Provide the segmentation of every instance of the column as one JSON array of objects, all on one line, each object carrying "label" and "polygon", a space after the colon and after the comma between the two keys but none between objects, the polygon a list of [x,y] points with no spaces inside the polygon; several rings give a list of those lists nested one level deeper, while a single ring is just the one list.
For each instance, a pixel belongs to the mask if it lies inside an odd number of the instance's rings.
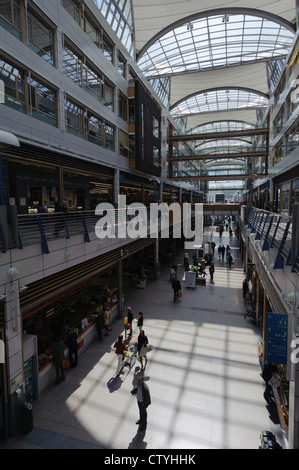
[{"label": "column", "polygon": [[256,325],[258,325],[259,311],[259,291],[260,287],[259,284],[260,282],[258,277],[256,277],[255,287],[256,299],[255,297],[256,313]]},{"label": "column", "polygon": [[120,193],[119,184],[120,174],[119,169],[115,169],[114,171],[114,175],[113,194],[113,203],[115,208],[119,207],[118,206],[118,197]]},{"label": "column", "polygon": [[118,318],[122,318],[123,314],[123,300],[122,302],[123,296],[122,275],[122,259],[120,259],[118,263]]}]

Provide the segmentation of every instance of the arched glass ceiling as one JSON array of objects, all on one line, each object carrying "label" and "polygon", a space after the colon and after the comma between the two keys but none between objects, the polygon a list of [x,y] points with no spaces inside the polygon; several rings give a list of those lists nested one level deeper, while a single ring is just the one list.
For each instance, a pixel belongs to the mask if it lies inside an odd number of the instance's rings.
[{"label": "arched glass ceiling", "polygon": [[113,30],[131,56],[134,58],[135,52],[135,46],[133,40],[134,35],[133,18],[131,0],[93,0],[94,2]]},{"label": "arched glass ceiling", "polygon": [[215,121],[197,126],[188,131],[187,134],[191,134],[212,133],[219,132],[234,131],[250,129],[256,128],[258,126],[252,123],[241,121]]},{"label": "arched glass ceiling", "polygon": [[171,108],[171,115],[176,118],[186,115],[188,115],[221,111],[242,110],[247,109],[266,108],[269,104],[269,100],[265,95],[252,90],[248,90],[239,88],[232,88],[230,89],[220,88],[203,92],[190,96],[186,99],[179,102]]},{"label": "arched glass ceiling", "polygon": [[238,147],[252,147],[252,143],[245,141],[241,139],[216,139],[218,140],[214,140],[206,142],[205,142],[196,146],[196,148],[201,150],[203,149],[217,148]]},{"label": "arched glass ceiling", "polygon": [[261,15],[245,13],[230,14],[228,8],[226,13],[216,14],[212,12],[207,16],[189,20],[185,17],[184,22],[165,32],[146,48],[141,50],[138,60],[138,64],[142,72],[148,77],[167,75],[205,70],[234,65],[275,59],[287,55],[294,38],[294,30],[283,25],[283,21],[273,21],[270,15],[262,14]]}]

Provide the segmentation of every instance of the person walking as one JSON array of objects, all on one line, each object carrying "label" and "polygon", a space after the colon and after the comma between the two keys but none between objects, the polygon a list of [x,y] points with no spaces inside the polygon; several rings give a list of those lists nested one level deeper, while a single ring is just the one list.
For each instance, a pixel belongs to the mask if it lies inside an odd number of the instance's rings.
[{"label": "person walking", "polygon": [[97,334],[99,339],[101,342],[103,341],[102,336],[102,332],[104,328],[104,320],[103,313],[101,307],[97,307],[95,311],[97,315],[94,320],[96,325]]},{"label": "person walking", "polygon": [[138,312],[138,319],[136,319],[137,323],[137,327],[139,327],[139,331],[140,333],[143,328],[143,323],[144,317],[143,319],[143,314],[142,312]]},{"label": "person walking", "polygon": [[227,258],[228,263],[229,267],[230,269],[232,265],[233,258],[231,254],[229,254]]},{"label": "person walking", "polygon": [[174,279],[172,284],[172,288],[174,292],[174,297],[173,301],[175,302],[178,298],[179,291],[181,290],[181,284],[179,280],[175,277],[175,279]]},{"label": "person walking", "polygon": [[121,335],[118,337],[118,341],[115,342],[113,347],[115,348],[115,352],[117,356],[118,361],[117,366],[117,370],[116,375],[119,376],[123,365],[124,352],[128,350],[128,346],[124,343],[123,339],[123,335]]},{"label": "person walking", "polygon": [[246,297],[246,295],[249,289],[249,287],[247,279],[244,279],[242,286],[242,291],[244,300]]},{"label": "person walking", "polygon": [[147,407],[151,404],[151,400],[149,388],[145,382],[143,377],[139,377],[138,380],[137,385],[131,392],[132,396],[136,396],[139,410],[139,420],[135,423],[139,425],[139,432],[145,432],[147,425]]},{"label": "person walking", "polygon": [[211,276],[211,281],[213,281],[213,278],[215,270],[214,264],[212,261],[209,268],[210,278]]},{"label": "person walking", "polygon": [[[146,335],[145,334],[144,330],[141,330],[139,335],[138,337],[137,352],[137,356],[140,361],[141,365],[141,370],[145,369],[146,363],[147,365],[146,347],[148,343],[148,339]],[[143,358],[145,358],[145,365],[143,368]]]},{"label": "person walking", "polygon": [[189,266],[189,254],[186,252],[184,255],[184,266],[187,265]]},{"label": "person walking", "polygon": [[65,357],[64,353],[65,345],[62,339],[63,338],[59,338],[55,345],[53,352],[54,363],[56,376],[56,382],[57,386],[60,382],[65,380],[64,361]]},{"label": "person walking", "polygon": [[214,254],[216,245],[214,241],[212,241],[211,245],[213,256]]},{"label": "person walking", "polygon": [[110,331],[112,331],[112,328],[109,327],[110,315],[109,307],[108,307],[104,310],[103,314],[104,322],[104,327],[106,331],[107,332],[103,335],[107,336]]},{"label": "person walking", "polygon": [[221,258],[222,252],[222,247],[220,244],[218,248],[218,252],[219,260]]},{"label": "person walking", "polygon": [[132,331],[133,317],[133,313],[131,307],[127,307],[127,317],[128,321],[127,325],[130,325],[129,334],[129,338],[133,337],[132,336]]},{"label": "person walking", "polygon": [[226,246],[222,245],[221,250],[222,256],[222,260],[224,260],[225,252],[225,247]]},{"label": "person walking", "polygon": [[76,367],[78,363],[78,346],[77,335],[73,328],[70,328],[70,331],[67,338],[67,343],[69,351],[69,355],[70,365],[71,368]]},{"label": "person walking", "polygon": [[269,382],[273,375],[277,374],[278,372],[278,368],[276,364],[269,362],[269,364],[266,360],[263,371],[262,376],[266,384],[265,390],[263,395],[268,404],[271,404],[273,400],[272,388]]}]

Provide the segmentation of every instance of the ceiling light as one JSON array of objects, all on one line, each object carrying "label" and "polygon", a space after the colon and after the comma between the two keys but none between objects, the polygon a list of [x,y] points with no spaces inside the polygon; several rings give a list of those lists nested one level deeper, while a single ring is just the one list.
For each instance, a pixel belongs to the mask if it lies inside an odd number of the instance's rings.
[{"label": "ceiling light", "polygon": [[295,303],[296,297],[295,292],[289,292],[285,294],[283,294],[283,296],[284,300],[290,305],[294,305]]},{"label": "ceiling light", "polygon": [[15,277],[19,272],[17,269],[18,268],[12,267],[10,267],[7,272],[8,276],[11,278]]}]

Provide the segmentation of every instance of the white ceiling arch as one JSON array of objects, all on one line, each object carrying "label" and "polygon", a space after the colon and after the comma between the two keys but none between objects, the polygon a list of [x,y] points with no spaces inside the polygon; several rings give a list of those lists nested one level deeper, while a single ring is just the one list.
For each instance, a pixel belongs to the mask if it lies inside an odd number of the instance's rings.
[{"label": "white ceiling arch", "polygon": [[[219,87],[201,91],[185,97],[173,106],[170,111],[174,119],[182,117],[187,117],[186,127],[187,131],[193,127],[192,122],[197,118],[202,118],[207,115],[222,113],[227,113],[227,119],[235,120],[235,112],[244,111],[254,111],[253,123],[257,121],[256,108],[266,109],[269,104],[269,98],[267,94],[242,87]],[[205,118],[209,120],[210,118]]]},{"label": "white ceiling arch", "polygon": [[[149,41],[162,30],[179,21],[185,17],[212,10],[223,8],[224,4],[223,0],[161,0],[158,3],[157,0],[131,0],[133,11],[136,51],[140,51],[145,45]],[[260,10],[278,16],[291,23],[295,23],[296,19],[295,6],[295,0],[251,0],[250,5],[252,9]],[[248,8],[248,2],[243,0],[232,0],[225,2],[225,8]]]},{"label": "white ceiling arch", "polygon": [[295,28],[293,24],[280,17],[268,12],[250,8],[222,8],[205,11],[183,18],[164,29],[150,39],[139,52],[137,56],[138,65],[146,77],[156,77],[169,76],[242,64],[259,62],[285,56],[294,38]]}]

